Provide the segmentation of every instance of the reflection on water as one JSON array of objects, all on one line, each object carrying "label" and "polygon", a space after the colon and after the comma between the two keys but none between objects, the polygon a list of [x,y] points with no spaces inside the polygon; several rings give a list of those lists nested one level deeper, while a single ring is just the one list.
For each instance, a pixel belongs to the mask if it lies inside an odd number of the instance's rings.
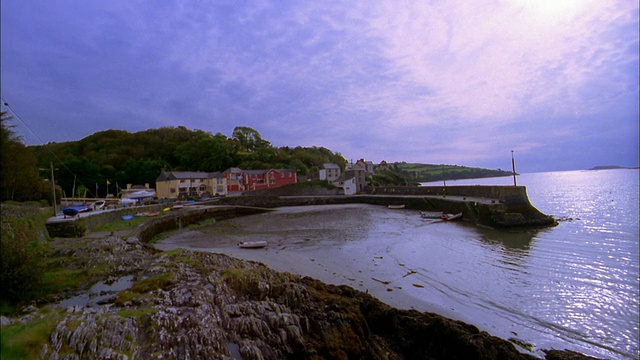
[{"label": "reflection on water", "polygon": [[638,353],[639,284],[638,251],[638,175],[637,171],[628,173],[582,172],[527,174],[520,176],[519,183],[526,185],[532,204],[545,213],[575,220],[562,222],[559,226],[532,231],[504,231],[483,228],[461,222],[424,222],[416,211],[395,211],[373,206],[346,206],[342,208],[298,208],[234,220],[226,232],[219,222],[215,233],[231,245],[241,239],[254,237],[274,239],[273,251],[290,258],[304,252],[326,252],[338,264],[348,264],[362,274],[389,281],[396,293],[432,304],[503,338],[516,337],[539,348],[568,348],[594,356],[609,358],[636,358]]},{"label": "reflection on water", "polygon": [[124,276],[113,282],[101,282],[94,285],[87,292],[74,297],[62,300],[58,306],[63,308],[73,306],[79,306],[96,307],[102,302],[112,297],[120,291],[126,290],[132,286],[133,276]]}]

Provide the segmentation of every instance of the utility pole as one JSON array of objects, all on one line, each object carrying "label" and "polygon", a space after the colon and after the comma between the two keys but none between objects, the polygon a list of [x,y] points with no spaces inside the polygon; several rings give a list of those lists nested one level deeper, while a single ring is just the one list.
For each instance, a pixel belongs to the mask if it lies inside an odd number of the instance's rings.
[{"label": "utility pole", "polygon": [[515,163],[514,156],[514,150],[511,150],[512,158],[512,170],[513,176],[514,186],[517,186],[516,175]]},{"label": "utility pole", "polygon": [[53,215],[54,217],[57,216],[56,194],[55,191],[54,171],[54,170],[52,162],[51,160],[50,162],[51,176],[52,194],[53,202],[52,200],[53,210],[54,214]]}]

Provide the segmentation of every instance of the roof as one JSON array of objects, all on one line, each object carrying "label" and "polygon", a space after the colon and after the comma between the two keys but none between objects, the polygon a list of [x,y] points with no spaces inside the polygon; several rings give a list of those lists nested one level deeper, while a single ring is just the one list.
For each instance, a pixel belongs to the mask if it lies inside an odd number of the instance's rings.
[{"label": "roof", "polygon": [[201,179],[215,177],[214,174],[216,173],[197,172],[189,171],[173,171],[169,172],[162,172],[156,180],[157,181],[179,180],[194,179]]},{"label": "roof", "polygon": [[323,163],[323,168],[326,169],[340,169],[340,168],[337,164],[331,163],[325,163],[324,165]]}]

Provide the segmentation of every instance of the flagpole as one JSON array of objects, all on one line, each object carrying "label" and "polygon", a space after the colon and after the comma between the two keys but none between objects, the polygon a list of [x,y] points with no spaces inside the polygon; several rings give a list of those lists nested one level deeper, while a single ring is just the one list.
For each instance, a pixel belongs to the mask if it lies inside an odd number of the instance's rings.
[{"label": "flagpole", "polygon": [[514,154],[514,150],[511,150],[512,158],[512,170],[513,176],[514,186],[517,186],[516,175],[515,163]]}]

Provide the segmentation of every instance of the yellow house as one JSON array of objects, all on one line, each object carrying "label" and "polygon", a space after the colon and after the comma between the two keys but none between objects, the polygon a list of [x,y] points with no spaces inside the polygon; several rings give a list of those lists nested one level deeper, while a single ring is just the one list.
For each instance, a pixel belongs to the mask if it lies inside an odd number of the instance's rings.
[{"label": "yellow house", "polygon": [[156,180],[156,197],[160,199],[172,199],[192,197],[209,196],[219,195],[223,196],[227,196],[227,181],[223,174],[219,172],[208,173],[204,172],[178,171],[163,171]]}]

